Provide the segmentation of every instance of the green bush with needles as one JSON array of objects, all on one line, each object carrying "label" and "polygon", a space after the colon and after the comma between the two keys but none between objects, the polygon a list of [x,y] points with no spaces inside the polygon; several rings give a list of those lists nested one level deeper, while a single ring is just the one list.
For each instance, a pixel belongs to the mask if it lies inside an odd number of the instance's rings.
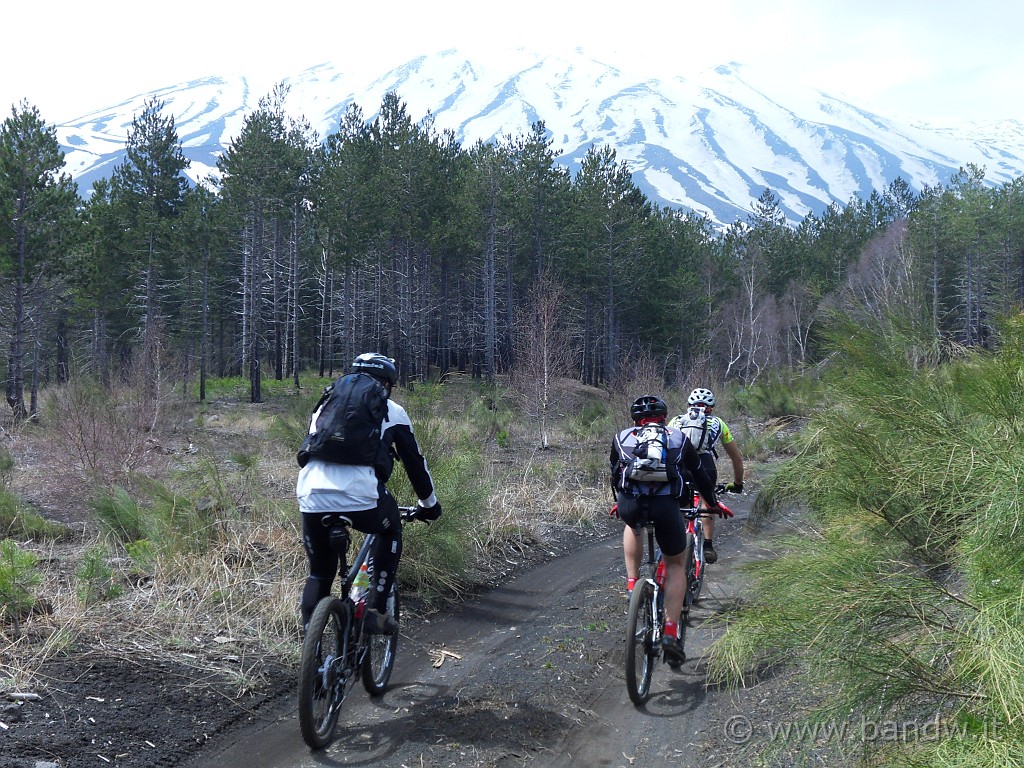
[{"label": "green bush with needles", "polygon": [[1024,325],[1007,325],[1000,353],[967,353],[944,362],[922,359],[913,339],[844,325],[836,335],[835,373],[828,382],[828,407],[811,417],[802,450],[767,482],[759,507],[766,512],[805,503],[811,519],[804,535],[783,542],[784,556],[754,565],[755,582],[743,608],[729,618],[727,631],[712,652],[711,679],[739,681],[756,669],[795,661],[811,690],[827,692],[812,720],[941,722],[943,737],[924,741],[865,742],[861,747],[877,764],[933,767],[1018,764],[1024,751],[1024,619],[1020,586],[1024,581],[1024,551],[1019,540],[1024,514],[1024,353]]}]

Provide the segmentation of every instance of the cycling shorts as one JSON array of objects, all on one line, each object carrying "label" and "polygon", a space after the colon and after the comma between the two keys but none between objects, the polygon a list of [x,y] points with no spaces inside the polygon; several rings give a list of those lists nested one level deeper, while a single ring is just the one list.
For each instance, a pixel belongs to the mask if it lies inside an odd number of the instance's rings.
[{"label": "cycling shorts", "polygon": [[665,555],[672,556],[682,553],[686,545],[685,523],[680,511],[679,500],[672,496],[636,496],[620,493],[617,498],[619,518],[627,525],[635,529],[647,521],[654,522],[656,542]]}]

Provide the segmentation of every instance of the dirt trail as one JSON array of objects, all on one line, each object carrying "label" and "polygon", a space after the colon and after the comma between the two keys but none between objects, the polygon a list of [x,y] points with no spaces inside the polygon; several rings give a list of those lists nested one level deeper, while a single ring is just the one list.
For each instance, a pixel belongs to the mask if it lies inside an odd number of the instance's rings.
[{"label": "dirt trail", "polygon": [[397,664],[389,692],[374,701],[356,685],[345,704],[334,744],[322,753],[310,753],[300,738],[291,694],[262,713],[256,725],[218,737],[181,765],[187,768],[278,768],[328,765],[447,766],[703,766],[723,764],[722,724],[736,705],[732,694],[706,689],[703,655],[712,639],[708,618],[727,604],[741,587],[740,564],[766,555],[745,525],[750,499],[729,497],[737,518],[719,525],[719,562],[709,568],[709,580],[688,634],[688,660],[679,674],[659,664],[647,706],[638,709],[630,703],[623,679],[625,604],[620,537],[612,526],[608,536],[531,571],[509,583],[428,622],[404,621]]}]

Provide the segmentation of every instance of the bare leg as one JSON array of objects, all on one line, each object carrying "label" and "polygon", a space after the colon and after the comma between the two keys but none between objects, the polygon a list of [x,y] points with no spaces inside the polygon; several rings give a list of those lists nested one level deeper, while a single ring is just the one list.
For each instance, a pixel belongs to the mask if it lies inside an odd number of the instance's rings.
[{"label": "bare leg", "polygon": [[679,622],[681,615],[684,596],[686,590],[685,551],[675,556],[663,556],[666,564],[665,602],[666,618],[670,621]]},{"label": "bare leg", "polygon": [[624,526],[623,541],[623,548],[625,565],[627,578],[634,579],[638,577],[644,546],[638,534],[630,526]]}]

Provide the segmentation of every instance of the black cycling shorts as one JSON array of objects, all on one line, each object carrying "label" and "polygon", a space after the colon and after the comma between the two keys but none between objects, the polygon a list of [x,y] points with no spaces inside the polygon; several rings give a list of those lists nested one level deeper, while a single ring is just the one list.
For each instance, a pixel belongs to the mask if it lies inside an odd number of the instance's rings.
[{"label": "black cycling shorts", "polygon": [[[699,454],[700,467],[704,472],[713,486],[717,484],[718,473],[716,459],[712,453],[708,452]],[[692,474],[689,470],[684,468],[681,473],[685,481],[693,491],[697,489]]]},{"label": "black cycling shorts", "polygon": [[635,529],[647,521],[654,522],[656,540],[663,553],[668,556],[678,555],[684,551],[686,546],[686,534],[684,520],[680,511],[679,500],[673,496],[634,496],[630,494],[619,493],[617,498],[619,518],[626,524]]}]

